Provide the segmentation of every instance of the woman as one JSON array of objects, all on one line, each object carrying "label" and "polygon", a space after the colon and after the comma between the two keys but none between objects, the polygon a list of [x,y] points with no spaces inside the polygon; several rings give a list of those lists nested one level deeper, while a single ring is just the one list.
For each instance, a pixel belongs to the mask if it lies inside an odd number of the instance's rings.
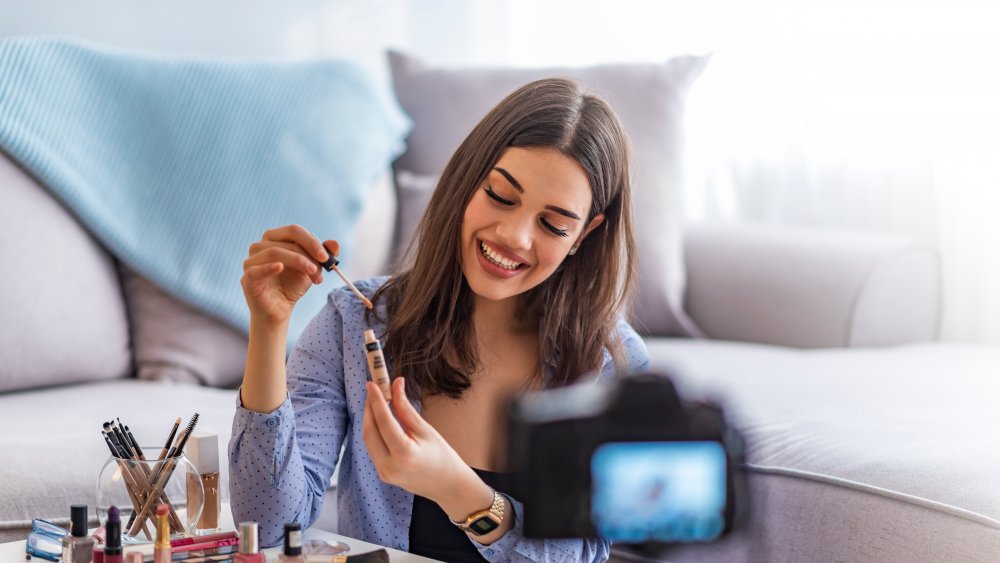
[{"label": "woman", "polygon": [[[242,283],[251,314],[248,360],[230,446],[232,508],[236,521],[258,520],[265,545],[277,544],[286,520],[311,524],[320,512],[324,492],[346,439],[338,486],[339,533],[446,561],[606,560],[609,543],[584,539],[536,540],[522,537],[522,505],[503,492],[504,407],[512,395],[645,368],[648,361],[644,343],[618,315],[628,302],[634,275],[627,141],[618,119],[607,104],[565,79],[533,81],[507,97],[476,126],[449,161],[418,229],[413,267],[395,276],[362,281],[356,286],[376,304],[372,313],[346,288],[331,291],[327,306],[311,321],[285,366],[287,322],[296,300],[323,278],[317,265],[339,250],[336,241],[322,242],[299,226],[272,229],[250,248]],[[389,398],[367,379],[363,332],[370,327],[383,338],[392,384]]]}]

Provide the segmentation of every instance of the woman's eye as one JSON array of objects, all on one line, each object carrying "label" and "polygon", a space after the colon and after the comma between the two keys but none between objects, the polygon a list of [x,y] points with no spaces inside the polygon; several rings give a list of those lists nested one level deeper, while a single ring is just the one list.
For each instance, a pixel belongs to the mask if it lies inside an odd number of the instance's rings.
[{"label": "woman's eye", "polygon": [[556,227],[549,223],[546,219],[542,218],[541,222],[544,226],[546,228],[554,234],[558,236],[565,237],[569,235],[568,230],[564,229],[560,229]]},{"label": "woman's eye", "polygon": [[487,185],[485,189],[488,196],[497,202],[503,205],[508,206],[514,205],[514,202],[501,197],[493,190],[492,186]]}]

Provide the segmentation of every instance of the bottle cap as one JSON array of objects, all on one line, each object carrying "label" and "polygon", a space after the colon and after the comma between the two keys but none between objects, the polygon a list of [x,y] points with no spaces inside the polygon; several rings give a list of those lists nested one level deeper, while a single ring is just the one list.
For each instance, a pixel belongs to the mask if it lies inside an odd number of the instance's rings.
[{"label": "bottle cap", "polygon": [[88,509],[87,505],[71,505],[71,534],[75,537],[82,537],[87,535],[87,531]]},{"label": "bottle cap", "polygon": [[239,526],[239,552],[243,554],[253,554],[258,552],[258,522],[242,522]]},{"label": "bottle cap", "polygon": [[284,555],[295,556],[302,554],[301,528],[301,524],[296,521],[291,523],[286,523],[284,527]]},{"label": "bottle cap", "polygon": [[203,475],[206,474],[219,472],[219,460],[218,437],[215,433],[199,432],[191,435],[185,447],[185,453],[189,460],[198,472]]}]

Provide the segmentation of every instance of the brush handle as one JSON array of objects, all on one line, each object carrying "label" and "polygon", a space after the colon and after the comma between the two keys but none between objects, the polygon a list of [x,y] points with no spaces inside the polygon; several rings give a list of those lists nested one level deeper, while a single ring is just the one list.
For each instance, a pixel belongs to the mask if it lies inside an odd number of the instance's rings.
[{"label": "brush handle", "polygon": [[174,458],[169,458],[160,465],[161,469],[158,473],[154,471],[157,475],[150,488],[151,494],[147,497],[134,522],[128,534],[134,536],[138,532],[139,524],[150,516],[150,512],[155,502],[163,492],[163,489],[171,476],[176,463]]}]

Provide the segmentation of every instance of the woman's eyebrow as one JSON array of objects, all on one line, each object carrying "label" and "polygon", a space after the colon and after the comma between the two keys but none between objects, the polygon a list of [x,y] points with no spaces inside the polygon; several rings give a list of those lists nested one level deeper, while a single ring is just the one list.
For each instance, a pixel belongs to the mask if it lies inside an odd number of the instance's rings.
[{"label": "woman's eyebrow", "polygon": [[[498,166],[493,168],[506,178],[519,192],[524,193],[524,189],[516,179],[506,170]],[[551,205],[545,205],[546,208],[569,218],[579,220],[580,216],[573,212],[557,206]]]},{"label": "woman's eyebrow", "polygon": [[494,169],[504,176],[519,192],[523,193],[524,191],[523,187],[520,184],[509,172],[502,168],[498,167],[494,167]]}]

